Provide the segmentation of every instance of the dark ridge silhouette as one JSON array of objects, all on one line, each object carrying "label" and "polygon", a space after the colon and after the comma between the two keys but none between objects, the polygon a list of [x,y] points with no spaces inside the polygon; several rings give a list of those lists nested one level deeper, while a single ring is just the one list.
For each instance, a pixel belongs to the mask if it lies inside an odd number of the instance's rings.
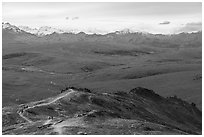
[{"label": "dark ridge silhouette", "polygon": [[138,87],[136,88],[135,88],[131,90],[130,91],[129,93],[134,95],[138,95],[145,98],[149,98],[155,100],[156,101],[160,101],[164,99],[159,95],[157,94],[152,90],[146,89],[147,88]]}]

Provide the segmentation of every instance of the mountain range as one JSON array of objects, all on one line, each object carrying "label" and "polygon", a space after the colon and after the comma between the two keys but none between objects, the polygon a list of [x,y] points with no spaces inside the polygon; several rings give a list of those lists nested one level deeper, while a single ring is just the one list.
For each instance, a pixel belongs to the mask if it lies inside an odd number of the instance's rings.
[{"label": "mountain range", "polygon": [[192,33],[183,33],[167,35],[159,34],[153,34],[145,32],[134,32],[129,29],[125,29],[121,31],[117,31],[115,32],[102,35],[103,34],[87,34],[83,32],[75,33],[72,31],[68,31],[68,32],[54,28],[48,27],[41,27],[38,29],[32,29],[28,27],[22,26],[18,27],[14,25],[12,25],[8,23],[2,23],[3,41],[4,42],[8,42],[7,39],[18,41],[22,41],[27,42],[25,41],[43,42],[62,43],[81,41],[87,41],[91,42],[96,41],[105,42],[119,42],[126,43],[126,42],[133,45],[150,45],[156,47],[196,47],[194,46],[199,47],[202,45],[202,31],[200,31]]},{"label": "mountain range", "polygon": [[39,29],[33,28],[31,28],[27,26],[18,26],[18,27],[14,25],[12,25],[9,23],[2,23],[2,28],[7,30],[11,30],[15,32],[21,32],[23,31],[29,33],[34,34],[38,36],[42,36],[54,33],[54,32],[57,33],[65,33],[65,31],[58,29],[46,26],[40,27]]},{"label": "mountain range", "polygon": [[[8,23],[5,23],[3,21],[2,26],[3,29],[12,30],[16,32],[20,32],[24,31],[28,33],[34,34],[38,36],[42,36],[49,35],[53,33],[57,33],[59,34],[66,33],[70,33],[77,34],[81,32],[78,30],[73,30],[69,29],[64,30],[51,27],[47,26],[43,26],[38,28],[39,29],[35,28],[32,28],[28,26],[19,26],[11,25],[10,23],[6,22]],[[129,34],[136,33],[151,34],[147,32],[134,31],[128,28],[125,28],[125,29],[114,31],[116,32],[111,32],[116,34],[119,35]],[[103,31],[96,30],[90,30],[88,31],[89,33],[87,34],[98,34],[100,35],[100,31],[101,32]],[[108,33],[104,34],[103,32],[103,35],[111,34],[112,33]],[[99,33],[96,33],[96,31],[98,31]]]}]

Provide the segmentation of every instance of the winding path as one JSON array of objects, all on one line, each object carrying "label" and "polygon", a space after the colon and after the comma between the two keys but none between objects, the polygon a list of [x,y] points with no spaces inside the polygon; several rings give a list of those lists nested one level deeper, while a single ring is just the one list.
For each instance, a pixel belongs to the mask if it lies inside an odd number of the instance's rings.
[{"label": "winding path", "polygon": [[51,104],[64,97],[67,96],[72,93],[77,92],[71,89],[67,90],[70,91],[65,94],[60,94],[62,95],[55,98],[52,99],[54,100],[49,101],[49,102],[36,105],[32,106],[29,106],[29,107],[22,110],[23,111],[18,112],[19,116],[25,120],[30,123],[34,122],[22,114],[25,112],[25,111],[31,108],[33,108],[41,106],[45,106]]},{"label": "winding path", "polygon": [[18,113],[20,117],[21,117],[25,120],[30,123],[34,122],[23,115],[23,112],[20,112]]}]

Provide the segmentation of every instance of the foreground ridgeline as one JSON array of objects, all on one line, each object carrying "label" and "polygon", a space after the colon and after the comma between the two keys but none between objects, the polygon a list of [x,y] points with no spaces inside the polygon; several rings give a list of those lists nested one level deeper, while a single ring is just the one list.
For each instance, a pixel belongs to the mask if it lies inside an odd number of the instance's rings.
[{"label": "foreground ridgeline", "polygon": [[165,98],[155,93],[154,91],[140,87],[138,87],[127,92],[120,91],[116,92],[105,92],[101,93],[87,89],[77,88],[70,87],[62,90],[60,94],[54,97],[39,101],[26,104],[22,104],[18,106],[8,107],[3,108],[3,117],[2,121],[3,126],[2,130],[3,134],[73,134],[80,134],[84,135],[88,134],[125,134],[129,135],[138,134],[201,134],[202,126],[202,115],[200,109],[199,111],[194,103],[190,104],[176,97],[177,96]]}]

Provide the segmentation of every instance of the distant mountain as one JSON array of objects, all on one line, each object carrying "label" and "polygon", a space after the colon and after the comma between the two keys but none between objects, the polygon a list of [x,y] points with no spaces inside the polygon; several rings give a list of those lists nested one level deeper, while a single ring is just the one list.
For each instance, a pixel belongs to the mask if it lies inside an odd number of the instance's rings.
[{"label": "distant mountain", "polygon": [[34,34],[32,34],[21,29],[20,28],[10,24],[11,23],[2,23],[2,42],[4,43],[3,46],[6,43],[29,43],[31,41],[38,41],[37,38],[38,40],[38,36]]},{"label": "distant mountain", "polygon": [[40,27],[39,29],[35,28],[31,28],[27,26],[18,26],[18,27],[14,25],[12,25],[9,23],[2,23],[2,29],[5,30],[16,33],[21,33],[25,32],[36,35],[37,36],[43,36],[48,35],[53,33],[57,33],[62,34],[60,33],[65,33],[65,31],[58,29],[46,26]]},{"label": "distant mountain", "polygon": [[38,33],[38,29],[34,28],[34,29],[27,26],[18,26],[18,28],[25,31],[26,32],[33,34],[37,34]]},{"label": "distant mountain", "polygon": [[145,32],[135,32],[129,29],[126,29],[106,34],[87,34],[83,32],[76,33],[73,31],[66,30],[66,31],[50,27],[45,26],[38,29],[33,29],[29,27],[25,26],[21,26],[17,27],[8,23],[2,23],[3,33],[3,40],[7,39],[9,37],[18,41],[20,41],[23,39],[24,42],[28,41],[33,41],[37,40],[39,42],[45,42],[50,41],[48,42],[56,43],[63,42],[63,43],[79,41],[96,42],[96,41],[116,43],[123,43],[135,45],[145,45],[153,47],[177,48],[182,47],[201,47],[202,45],[202,31],[197,32],[193,33],[184,33],[168,35],[158,34],[153,34]]},{"label": "distant mountain", "polygon": [[30,33],[33,34],[38,35],[36,36],[41,36],[48,35],[53,33],[57,33],[62,34],[60,33],[65,33],[65,31],[58,29],[46,26],[41,27],[38,29],[35,28],[33,29],[27,26],[19,26],[20,29]]},{"label": "distant mountain", "polygon": [[2,29],[15,32],[17,33],[24,32],[22,30],[15,26],[10,24],[11,23],[2,23]]},{"label": "distant mountain", "polygon": [[38,35],[46,35],[51,34],[55,32],[56,33],[60,33],[58,34],[63,33],[65,33],[65,31],[58,29],[50,27],[44,26],[45,27],[40,27],[38,31]]},{"label": "distant mountain", "polygon": [[115,34],[119,34],[123,35],[126,34],[135,33],[135,32],[127,28],[128,29],[124,29],[120,31],[116,31]]}]

